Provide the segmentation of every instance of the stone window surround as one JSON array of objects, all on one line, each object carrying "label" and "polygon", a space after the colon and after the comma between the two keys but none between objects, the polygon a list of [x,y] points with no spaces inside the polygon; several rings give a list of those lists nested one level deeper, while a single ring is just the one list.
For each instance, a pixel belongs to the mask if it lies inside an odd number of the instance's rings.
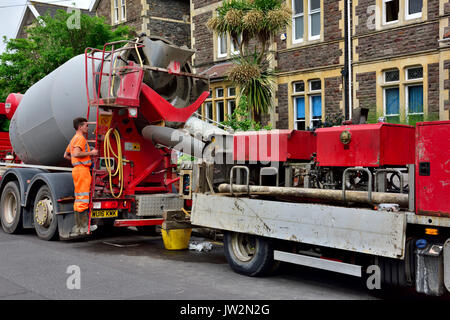
[{"label": "stone window surround", "polygon": [[311,25],[310,17],[311,13],[309,9],[310,1],[312,0],[303,0],[303,20],[304,28],[303,33],[304,35],[302,39],[294,40],[295,28],[295,22],[294,15],[295,17],[294,8],[294,0],[288,0],[287,3],[288,7],[292,10],[292,20],[291,27],[287,27],[287,43],[288,47],[294,47],[323,41],[324,19],[324,6],[323,1],[325,0],[320,0],[320,35],[311,37],[310,33]]},{"label": "stone window surround", "polygon": [[[423,0],[422,1],[422,11],[419,13],[417,13],[409,15],[408,13],[409,3],[412,0],[383,0],[382,3],[382,21],[383,25],[398,23],[401,19],[400,18],[401,15],[402,17],[402,11],[404,14],[404,20],[418,19],[422,18],[423,6]],[[394,21],[386,22],[386,6],[388,2],[392,2],[393,1],[398,1],[399,3],[399,9],[398,16],[399,14],[399,19],[398,19]]]},{"label": "stone window surround", "polygon": [[[216,33],[214,35],[214,58],[217,62],[217,60],[222,60],[230,58],[234,55],[235,55],[239,54],[239,50],[238,48],[234,48],[231,37],[229,34],[219,35]],[[226,54],[221,54],[220,49],[220,42],[219,38],[221,37],[226,37],[226,45],[227,51],[226,49]],[[235,49],[234,51],[232,50]]]},{"label": "stone window surround", "polygon": [[408,20],[412,19],[421,18],[422,17],[423,7],[423,0],[421,0],[422,2],[422,10],[420,12],[411,14],[408,13],[409,9],[409,4],[411,0],[405,0],[405,19]]},{"label": "stone window surround", "polygon": [[[321,105],[322,111],[322,121],[324,121],[325,114],[324,97],[324,79],[320,78],[309,78],[307,79],[301,79],[293,81],[289,84],[291,88],[291,96],[293,111],[293,119],[292,117],[293,128],[296,129],[296,123],[301,121],[297,121],[296,98],[300,97],[304,97],[305,111],[305,128],[311,128],[313,124],[312,113],[312,109],[311,97],[314,96],[321,95],[322,99]],[[321,81],[321,90],[311,90],[311,81]],[[304,85],[304,91],[300,92],[295,92],[295,84],[303,81]]]},{"label": "stone window surround", "polygon": [[[229,40],[228,42],[228,35],[217,35],[217,58],[223,58],[228,56],[228,52],[229,44],[228,46]],[[227,40],[226,38],[224,42],[225,42],[225,47],[227,48],[222,48],[222,38],[223,40],[226,36]],[[222,53],[222,51],[225,51],[225,53]],[[223,50],[224,49],[226,50]]]},{"label": "stone window surround", "polygon": [[423,66],[419,65],[421,66],[413,66],[405,68],[405,81],[404,83],[406,96],[405,94],[405,110],[406,118],[408,118],[410,114],[411,115],[421,115],[423,121],[424,113],[424,101],[422,104],[422,112],[416,113],[410,113],[409,110],[409,88],[412,86],[416,86],[421,85],[422,87],[422,100],[423,98],[423,92],[424,88],[423,81],[423,75],[422,73],[422,78],[420,78],[408,79],[408,70],[416,68],[421,67],[423,72]]},{"label": "stone window surround", "polygon": [[[419,22],[426,21],[427,19],[428,0],[422,0],[422,11],[420,15],[413,15],[408,17],[406,14],[407,0],[399,0],[399,13],[398,20],[385,23],[384,3],[390,0],[376,0],[376,4],[375,11],[368,9],[368,13],[375,14],[375,26],[376,30],[383,30]],[[366,21],[362,22],[366,24]]]},{"label": "stone window surround", "polygon": [[[422,85],[423,89],[426,88],[424,78],[425,80],[425,69],[423,65],[415,65],[411,65],[400,68],[394,68],[386,69],[382,71],[382,81],[381,85],[382,91],[382,99],[383,116],[387,117],[386,116],[386,95],[385,93],[386,89],[395,88],[399,88],[399,113],[398,115],[401,121],[408,120],[408,87],[414,85]],[[417,68],[420,67],[423,69],[423,77],[415,79],[408,79],[408,70],[411,69]],[[394,70],[398,70],[401,78],[397,81],[385,81],[385,73]],[[426,100],[424,95],[422,115],[425,115],[426,105]]]},{"label": "stone window surround", "polygon": [[[224,114],[225,121],[227,115],[231,115],[230,110],[231,108],[230,101],[236,101],[236,89],[235,91],[235,95],[230,95],[230,90],[233,86],[228,82],[213,83],[211,83],[210,88],[210,92],[211,92],[210,96],[206,99],[201,108],[201,113],[203,120],[207,120],[205,117],[210,116],[210,120],[217,121],[217,113],[218,102],[223,102]],[[206,113],[207,103],[212,103],[212,109],[213,115],[207,115]],[[223,89],[223,96],[219,97],[217,95],[218,89]]]},{"label": "stone window surround", "polygon": [[[122,23],[126,22],[126,13],[127,15],[126,6],[126,0],[110,0],[111,2],[111,20],[113,25],[121,24]],[[116,9],[118,14],[116,20]],[[118,6],[116,8],[116,2]]]}]

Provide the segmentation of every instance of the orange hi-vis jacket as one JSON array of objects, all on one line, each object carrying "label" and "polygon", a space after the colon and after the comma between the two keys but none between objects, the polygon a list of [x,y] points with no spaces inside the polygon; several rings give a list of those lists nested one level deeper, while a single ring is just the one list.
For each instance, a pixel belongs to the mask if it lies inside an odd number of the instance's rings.
[{"label": "orange hi-vis jacket", "polygon": [[73,151],[75,147],[79,147],[82,152],[89,152],[90,148],[87,141],[83,135],[76,134],[72,139],[66,149],[66,153],[70,153],[72,165],[74,166],[72,173],[74,183],[75,193],[74,211],[79,212],[83,212],[89,208],[89,198],[91,182],[92,180],[90,172],[90,167],[92,162],[90,156],[79,158],[73,157]]}]

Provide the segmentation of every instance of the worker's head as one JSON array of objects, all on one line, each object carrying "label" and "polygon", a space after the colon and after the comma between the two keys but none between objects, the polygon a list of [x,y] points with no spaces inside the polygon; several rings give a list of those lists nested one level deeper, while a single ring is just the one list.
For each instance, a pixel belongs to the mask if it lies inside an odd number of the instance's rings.
[{"label": "worker's head", "polygon": [[87,130],[87,119],[82,117],[78,117],[73,120],[73,125],[75,130],[78,131],[78,130],[84,128],[85,126]]}]

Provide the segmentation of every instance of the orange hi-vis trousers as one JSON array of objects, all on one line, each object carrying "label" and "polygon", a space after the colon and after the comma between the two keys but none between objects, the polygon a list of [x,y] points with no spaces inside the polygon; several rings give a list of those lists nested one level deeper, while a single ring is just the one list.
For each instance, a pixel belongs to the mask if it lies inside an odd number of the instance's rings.
[{"label": "orange hi-vis trousers", "polygon": [[83,212],[89,208],[89,199],[90,189],[92,178],[90,172],[90,167],[82,165],[78,165],[73,168],[72,174],[74,185],[75,190],[75,194],[74,211],[79,212]]}]

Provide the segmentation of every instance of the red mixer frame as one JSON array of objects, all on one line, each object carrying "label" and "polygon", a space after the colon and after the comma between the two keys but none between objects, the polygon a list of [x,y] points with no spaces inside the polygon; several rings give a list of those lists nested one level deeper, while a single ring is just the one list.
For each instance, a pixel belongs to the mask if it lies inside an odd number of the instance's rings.
[{"label": "red mixer frame", "polygon": [[[181,71],[177,62],[171,64],[174,68],[165,69],[136,64],[130,61],[124,66],[116,67],[111,59],[121,52],[144,47],[142,43],[124,40],[105,44],[102,50],[88,47],[85,51],[85,78],[88,106],[86,119],[90,117],[91,107],[95,107],[96,113],[96,121],[88,123],[96,125],[94,139],[87,141],[91,143],[95,142],[95,148],[99,150],[99,156],[94,158],[94,165],[92,171],[93,182],[91,187],[90,216],[92,212],[94,202],[102,204],[100,209],[131,209],[131,205],[134,200],[132,196],[138,194],[167,193],[172,192],[172,184],[180,179],[173,174],[176,164],[171,163],[171,150],[163,146],[156,146],[150,141],[146,140],[140,135],[133,120],[137,115],[138,111],[150,124],[170,122],[185,122],[201,105],[209,95],[208,91],[203,92],[193,104],[185,108],[180,109],[176,108],[143,82],[144,70],[150,70],[160,72],[165,72],[179,76],[185,76],[208,79]],[[118,185],[119,177],[112,178],[113,190],[109,190],[109,185],[105,180],[110,174],[100,166],[100,160],[106,156],[103,148],[105,141],[105,134],[111,128],[117,129],[121,137],[121,146],[124,151],[123,156],[127,161],[123,168],[123,191],[120,197],[111,198],[120,189]],[[161,224],[163,219],[142,219],[122,221],[116,220],[115,226],[137,226]],[[111,92],[111,88],[114,84],[114,77],[119,77],[120,81],[116,96],[101,97],[101,85],[105,76],[108,80],[108,96]],[[89,61],[91,66],[92,93],[89,89]],[[112,149],[118,151],[116,139],[111,142]],[[106,60],[110,62],[109,69],[104,67]],[[100,69],[96,70],[96,61],[100,61]],[[123,46],[116,49],[117,44]]]}]

